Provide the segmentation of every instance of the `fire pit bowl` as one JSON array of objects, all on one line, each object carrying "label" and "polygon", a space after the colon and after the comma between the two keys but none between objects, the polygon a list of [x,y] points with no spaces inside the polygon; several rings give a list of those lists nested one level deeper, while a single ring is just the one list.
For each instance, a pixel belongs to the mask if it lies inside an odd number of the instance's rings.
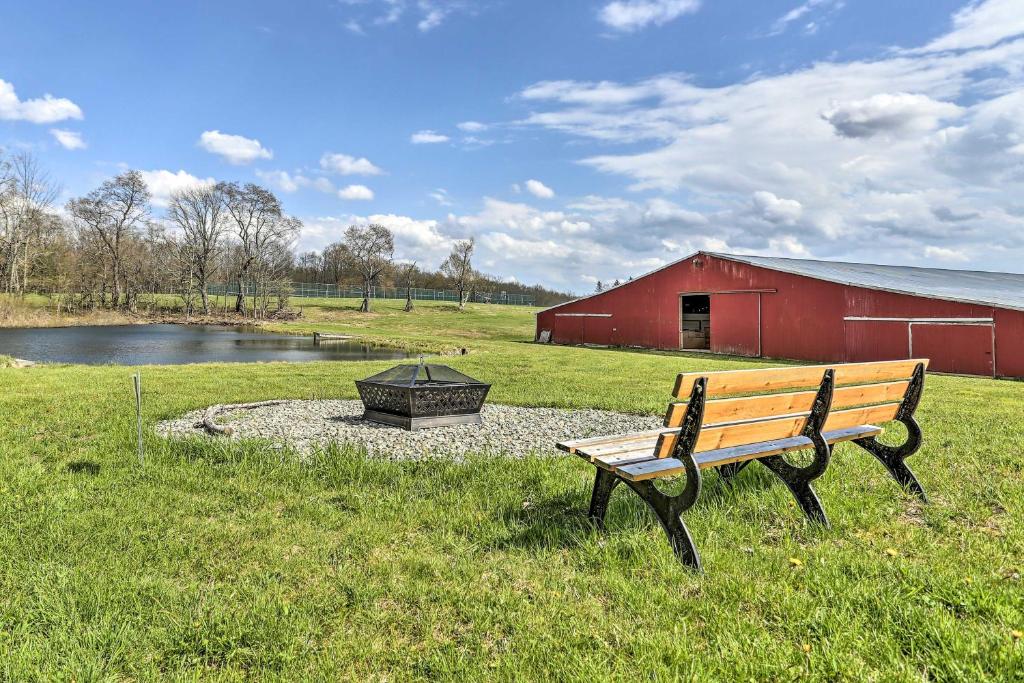
[{"label": "fire pit bowl", "polygon": [[399,365],[376,375],[355,382],[364,406],[364,419],[380,423],[398,426],[410,431],[432,427],[461,424],[481,424],[480,411],[490,388],[489,384],[482,383],[445,365],[426,364],[421,361],[418,365]]}]

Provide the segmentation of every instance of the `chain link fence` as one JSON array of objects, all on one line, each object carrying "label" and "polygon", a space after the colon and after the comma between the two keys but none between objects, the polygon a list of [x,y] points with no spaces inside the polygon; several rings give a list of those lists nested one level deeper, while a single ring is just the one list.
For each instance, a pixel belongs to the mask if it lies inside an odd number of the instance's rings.
[{"label": "chain link fence", "polygon": [[[364,296],[362,288],[339,285],[309,283],[291,283],[291,296],[298,298],[347,298],[360,299]],[[504,292],[473,292],[468,299],[470,302],[508,305],[535,306],[534,296]],[[422,288],[411,289],[412,299],[422,301],[436,301],[459,302],[459,297],[457,291]],[[393,287],[371,287],[370,298],[377,299],[406,299],[406,289]],[[208,288],[210,296],[238,296],[238,283],[226,284],[209,284]],[[245,287],[246,297],[255,294],[255,286],[247,283]]]}]

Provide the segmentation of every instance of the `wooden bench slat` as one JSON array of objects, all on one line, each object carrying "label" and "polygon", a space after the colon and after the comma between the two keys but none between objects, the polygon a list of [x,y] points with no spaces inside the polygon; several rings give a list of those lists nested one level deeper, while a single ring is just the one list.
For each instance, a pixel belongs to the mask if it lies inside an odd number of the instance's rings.
[{"label": "wooden bench slat", "polygon": [[818,385],[826,368],[835,368],[836,386],[842,385],[888,381],[909,378],[918,363],[928,364],[927,358],[906,360],[764,369],[683,373],[678,375],[673,392],[674,398],[687,399],[697,378],[707,377],[707,390],[708,396],[763,392],[813,387]]},{"label": "wooden bench slat", "polygon": [[[795,413],[806,413],[810,411],[816,394],[815,390],[758,396],[709,400],[705,406],[704,425],[777,416]],[[904,396],[909,385],[908,380],[875,384],[848,386],[835,389],[832,404],[833,410],[875,403],[898,401]],[[666,418],[666,427],[680,427],[686,412],[687,403],[670,403]]]},{"label": "wooden bench slat", "polygon": [[[586,457],[594,458],[600,456],[610,455],[637,450],[646,449],[652,454],[660,436],[659,435],[633,441],[614,444],[607,444],[579,449],[578,453]],[[676,434],[679,430],[672,430],[670,434]]]},{"label": "wooden bench slat", "polygon": [[888,422],[894,419],[901,403],[888,403],[881,405],[850,409],[831,412],[825,422],[823,432],[833,431],[859,425]]},{"label": "wooden bench slat", "polygon": [[[800,436],[709,451],[695,455],[695,461],[700,469],[707,469],[733,463],[811,448],[811,439]],[[653,458],[617,466],[607,467],[623,478],[635,481],[673,476],[684,472],[685,468],[682,462],[673,458]],[[823,433],[826,440],[831,444],[882,434],[883,429],[873,425],[860,425]]]},{"label": "wooden bench slat", "polygon": [[656,478],[662,478],[684,473],[686,468],[681,461],[671,458],[660,458],[616,468],[614,470],[621,478],[637,481]]},{"label": "wooden bench slat", "polygon": [[[797,415],[774,418],[752,422],[705,427],[700,432],[694,452],[700,452],[741,445],[787,438],[799,435],[806,424],[806,415]],[[894,418],[900,403],[887,403],[879,405],[831,412],[828,417],[823,431],[831,431],[856,425],[890,421]],[[672,454],[679,433],[673,432],[660,435],[654,452],[657,457],[668,457]]]},{"label": "wooden bench slat", "polygon": [[590,457],[581,456],[598,466],[607,469],[615,469],[618,467],[635,463],[656,459],[653,454],[653,446],[645,449],[639,449],[620,453],[612,455],[599,455]]},{"label": "wooden bench slat", "polygon": [[668,428],[659,428],[659,429],[637,432],[612,435],[607,435],[566,441],[557,443],[556,447],[561,450],[571,453],[575,453],[580,450],[587,448],[620,443],[647,438],[651,438],[655,439],[662,433],[673,431]]}]

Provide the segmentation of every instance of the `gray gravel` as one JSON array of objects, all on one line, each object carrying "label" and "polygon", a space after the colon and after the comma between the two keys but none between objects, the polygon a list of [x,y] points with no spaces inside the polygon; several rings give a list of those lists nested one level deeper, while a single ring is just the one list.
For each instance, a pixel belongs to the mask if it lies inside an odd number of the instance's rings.
[{"label": "gray gravel", "polygon": [[[371,456],[392,459],[416,459],[432,457],[457,458],[469,452],[519,457],[532,453],[544,455],[556,455],[555,443],[563,440],[659,428],[662,423],[660,417],[630,415],[598,410],[572,410],[486,405],[482,412],[483,424],[441,427],[411,432],[362,420],[362,403],[357,400],[317,400],[313,401],[290,401],[277,405],[233,412],[228,407],[215,421],[220,425],[229,425],[235,430],[231,438],[260,438],[279,445],[287,444],[304,453],[333,443],[363,446]],[[205,412],[200,410],[158,425],[158,432],[169,437],[202,436],[213,439],[230,438],[223,436],[208,436],[204,430],[195,426]]]}]

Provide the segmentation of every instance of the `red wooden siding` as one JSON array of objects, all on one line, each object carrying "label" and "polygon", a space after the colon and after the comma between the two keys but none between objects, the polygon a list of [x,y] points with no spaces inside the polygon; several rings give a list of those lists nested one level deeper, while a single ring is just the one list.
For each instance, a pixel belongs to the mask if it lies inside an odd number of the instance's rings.
[{"label": "red wooden siding", "polygon": [[909,323],[898,321],[866,321],[848,320],[844,322],[846,333],[846,355],[844,359],[849,362],[864,362],[882,360],[897,360],[911,357],[910,346]]},{"label": "red wooden siding", "polygon": [[[913,324],[914,355],[931,357],[931,370],[1024,378],[1024,312],[848,286],[763,268],[705,254],[699,254],[600,294],[538,313],[537,330],[549,329],[554,343],[616,345],[668,349],[680,348],[680,294],[711,294],[711,346],[713,352],[827,362],[886,360],[910,357],[909,318],[973,318],[994,319],[995,352],[993,361],[993,329],[990,325],[929,327]],[[858,321],[850,318],[895,318],[904,320]],[[760,297],[760,320],[757,304]]]}]

